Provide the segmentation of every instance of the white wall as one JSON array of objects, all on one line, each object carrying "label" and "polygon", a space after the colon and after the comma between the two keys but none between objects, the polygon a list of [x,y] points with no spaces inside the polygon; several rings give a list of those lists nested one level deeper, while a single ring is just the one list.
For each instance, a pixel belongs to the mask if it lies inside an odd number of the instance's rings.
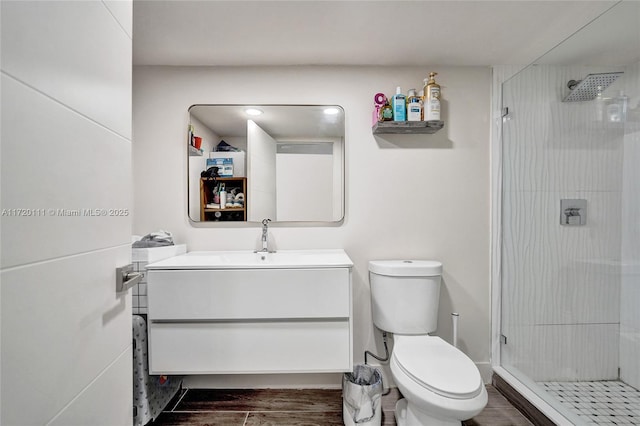
[{"label": "white wall", "polygon": [[277,220],[288,221],[293,221],[303,219],[310,221],[326,221],[332,219],[334,208],[333,204],[334,172],[333,156],[329,154],[277,153],[276,158],[276,166],[277,204],[276,208]]},{"label": "white wall", "polygon": [[[197,136],[202,137],[202,143],[201,148],[204,153],[203,157],[207,157],[207,153],[211,152],[214,146],[218,144],[221,138],[204,124],[194,116],[191,116],[191,123],[194,129],[194,135]],[[187,136],[185,136],[184,140],[187,141]]]},{"label": "white wall", "polygon": [[115,267],[130,263],[131,216],[64,215],[77,209],[116,209],[131,212],[131,102],[132,2],[1,2],[1,6],[2,52],[2,128],[1,209],[22,209],[23,214],[3,213],[1,221],[1,406],[0,423],[4,425],[123,425],[132,423],[132,379],[131,296],[115,294]]},{"label": "white wall", "polygon": [[247,142],[248,146],[247,165],[247,191],[246,198],[247,220],[259,222],[265,219],[276,220],[276,202],[277,198],[276,169],[277,141],[252,120],[247,120]]},{"label": "white wall", "polygon": [[[439,259],[444,265],[444,285],[441,297],[438,335],[451,340],[450,312],[460,312],[459,346],[482,368],[485,379],[489,378],[490,334],[489,248],[489,120],[490,69],[478,67],[331,67],[217,68],[135,67],[134,72],[134,165],[135,204],[134,233],[144,234],[157,229],[172,231],[177,241],[187,243],[189,250],[254,249],[259,246],[260,232],[258,225],[238,225],[232,228],[190,226],[186,216],[185,155],[181,141],[188,118],[187,108],[194,103],[213,103],[338,104],[344,107],[346,116],[346,219],[341,226],[315,227],[291,227],[272,225],[270,231],[279,249],[344,248],[354,262],[354,353],[356,362],[362,362],[364,349],[383,351],[379,333],[375,333],[371,322],[367,262],[372,259],[399,258]],[[399,84],[403,89],[418,88],[429,71],[437,71],[439,82],[443,87],[445,129],[433,135],[392,135],[375,138],[371,132],[371,110],[375,93],[382,91],[391,95]],[[340,385],[340,376],[301,378],[303,385]],[[247,386],[255,386],[261,378],[238,378]],[[279,380],[291,384],[300,378],[286,376],[263,380]],[[163,164],[163,174],[154,173],[157,164]],[[200,385],[207,386],[212,381],[199,380]],[[157,188],[163,188],[159,198]]]}]

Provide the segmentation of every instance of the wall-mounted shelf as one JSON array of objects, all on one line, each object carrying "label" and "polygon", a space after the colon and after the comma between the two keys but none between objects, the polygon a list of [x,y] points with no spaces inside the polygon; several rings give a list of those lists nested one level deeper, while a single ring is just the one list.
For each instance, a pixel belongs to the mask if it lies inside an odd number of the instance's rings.
[{"label": "wall-mounted shelf", "polygon": [[438,131],[444,127],[444,121],[384,121],[382,122],[378,122],[372,126],[372,130],[373,134],[432,134]]},{"label": "wall-mounted shelf", "polygon": [[197,149],[193,146],[192,145],[188,145],[189,152],[189,156],[202,156],[203,154],[201,150]]}]

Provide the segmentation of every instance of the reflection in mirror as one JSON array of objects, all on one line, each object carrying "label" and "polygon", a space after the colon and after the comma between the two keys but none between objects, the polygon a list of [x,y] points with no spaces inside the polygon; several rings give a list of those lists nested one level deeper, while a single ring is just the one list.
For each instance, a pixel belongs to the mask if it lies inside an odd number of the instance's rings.
[{"label": "reflection in mirror", "polygon": [[339,222],[344,217],[344,111],[339,105],[195,105],[190,108],[188,184],[189,190],[189,218],[195,222],[261,222],[265,217],[277,222]]}]

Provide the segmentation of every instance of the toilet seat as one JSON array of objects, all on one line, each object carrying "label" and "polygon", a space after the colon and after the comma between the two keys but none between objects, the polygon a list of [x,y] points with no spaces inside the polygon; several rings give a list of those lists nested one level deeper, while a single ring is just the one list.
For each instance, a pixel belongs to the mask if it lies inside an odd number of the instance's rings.
[{"label": "toilet seat", "polygon": [[396,336],[394,342],[393,355],[399,368],[408,376],[423,387],[441,396],[454,399],[467,399],[477,397],[484,388],[483,382],[476,366],[466,355],[456,348],[438,337],[425,335],[409,336]]}]

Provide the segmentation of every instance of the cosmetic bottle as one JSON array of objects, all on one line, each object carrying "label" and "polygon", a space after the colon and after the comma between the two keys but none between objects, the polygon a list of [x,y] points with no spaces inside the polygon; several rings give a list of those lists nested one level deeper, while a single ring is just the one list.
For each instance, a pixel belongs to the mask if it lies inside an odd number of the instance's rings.
[{"label": "cosmetic bottle", "polygon": [[379,121],[383,121],[381,118],[381,110],[388,102],[386,96],[382,93],[377,93],[374,97],[374,105],[372,117],[372,125]]},{"label": "cosmetic bottle", "polygon": [[219,205],[220,203],[219,190],[219,186],[218,188],[217,184],[213,191],[213,203]]},{"label": "cosmetic bottle", "polygon": [[190,124],[188,126],[188,140],[190,145],[193,146],[194,146],[194,126]]},{"label": "cosmetic bottle", "polygon": [[424,87],[424,121],[440,121],[441,117],[440,112],[441,87],[435,81],[436,72],[431,72],[427,81]]},{"label": "cosmetic bottle", "polygon": [[393,98],[393,121],[406,121],[407,117],[406,116],[406,96],[402,93],[400,85],[396,89],[396,93]]},{"label": "cosmetic bottle", "polygon": [[221,209],[225,209],[226,207],[227,195],[224,184],[221,184],[220,187],[219,195],[220,201],[220,207]]},{"label": "cosmetic bottle", "polygon": [[407,121],[421,121],[422,111],[420,99],[417,95],[415,89],[410,89],[408,93],[407,100]]},{"label": "cosmetic bottle", "polygon": [[381,109],[380,108],[378,121],[392,121],[393,119],[394,114],[393,113],[393,109],[389,103],[388,99],[382,108]]}]

